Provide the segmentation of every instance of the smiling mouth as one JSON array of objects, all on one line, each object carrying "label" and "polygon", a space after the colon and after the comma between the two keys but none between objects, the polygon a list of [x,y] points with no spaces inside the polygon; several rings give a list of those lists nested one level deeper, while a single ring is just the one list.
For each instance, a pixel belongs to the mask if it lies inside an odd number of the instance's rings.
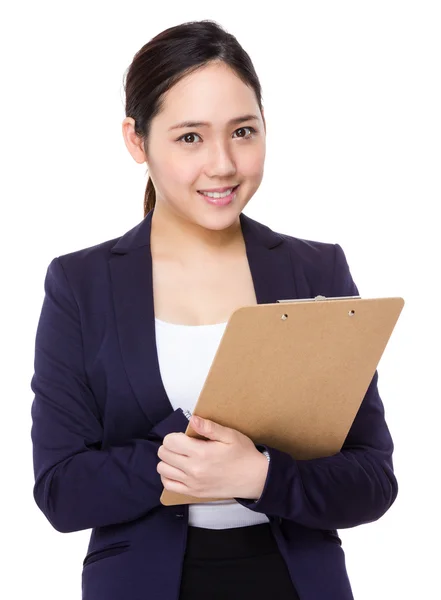
[{"label": "smiling mouth", "polygon": [[199,194],[205,195],[212,194],[220,194],[222,198],[222,196],[228,191],[231,190],[228,195],[234,192],[238,188],[240,184],[230,188],[224,188],[226,189],[222,192],[214,192],[202,190],[197,190]]}]

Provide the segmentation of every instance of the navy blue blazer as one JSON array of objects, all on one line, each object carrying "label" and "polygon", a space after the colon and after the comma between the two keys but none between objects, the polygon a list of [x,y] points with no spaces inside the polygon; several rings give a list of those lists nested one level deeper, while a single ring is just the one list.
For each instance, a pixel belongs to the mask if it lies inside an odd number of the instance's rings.
[{"label": "navy blue blazer", "polygon": [[[54,258],[49,264],[44,282],[45,294],[36,334],[34,373],[32,379],[32,434],[35,480],[34,499],[55,530],[65,533],[92,528],[89,546],[82,573],[83,600],[178,600],[188,524],[188,505],[165,507],[159,502],[163,487],[156,468],[159,461],[157,452],[166,434],[185,430],[189,422],[181,409],[173,410],[161,380],[156,349],[150,244],[152,211],[141,222],[119,238]],[[235,499],[251,510],[266,514],[295,586],[302,600],[349,600],[353,598],[338,530],[378,520],[395,500],[398,489],[392,463],[393,443],[385,419],[375,374],[340,453],[333,456],[311,460],[295,460],[286,453],[265,445],[271,458],[264,490],[259,500]],[[275,302],[279,299],[359,295],[340,245],[305,240],[276,232],[241,213],[240,219],[258,304]]]}]

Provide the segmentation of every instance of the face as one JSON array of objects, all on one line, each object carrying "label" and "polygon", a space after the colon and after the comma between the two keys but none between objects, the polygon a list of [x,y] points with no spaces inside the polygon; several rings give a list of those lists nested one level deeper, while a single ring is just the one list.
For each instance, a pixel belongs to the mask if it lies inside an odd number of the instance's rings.
[{"label": "face", "polygon": [[[240,214],[259,186],[263,177],[265,153],[265,122],[258,105],[254,91],[240,80],[235,73],[223,63],[206,66],[185,77],[164,95],[163,111],[153,119],[146,154],[141,140],[133,132],[133,119],[128,118],[123,121],[123,131],[126,145],[135,160],[140,163],[147,162],[148,170],[156,191],[156,210],[166,211],[171,215],[213,230],[224,229],[236,223]],[[198,191],[239,185],[232,201],[226,205],[209,203]],[[186,121],[204,122],[208,125],[198,125],[173,127]],[[246,115],[253,115],[257,117],[234,122],[233,120]]]}]

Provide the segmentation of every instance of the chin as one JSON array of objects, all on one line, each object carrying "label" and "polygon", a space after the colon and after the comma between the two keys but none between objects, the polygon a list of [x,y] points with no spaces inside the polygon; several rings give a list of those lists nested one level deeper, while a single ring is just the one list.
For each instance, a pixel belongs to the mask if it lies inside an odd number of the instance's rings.
[{"label": "chin", "polygon": [[233,210],[222,212],[220,210],[218,214],[213,214],[208,216],[204,215],[197,219],[198,224],[206,228],[215,231],[220,231],[232,226],[238,222],[239,216],[242,210],[236,210]]}]

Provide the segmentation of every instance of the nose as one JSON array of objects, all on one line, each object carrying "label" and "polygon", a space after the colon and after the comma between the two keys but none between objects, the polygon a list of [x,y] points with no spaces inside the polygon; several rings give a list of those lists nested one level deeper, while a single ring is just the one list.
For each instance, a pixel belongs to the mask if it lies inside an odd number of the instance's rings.
[{"label": "nose", "polygon": [[208,176],[212,178],[216,177],[225,178],[235,174],[237,169],[233,152],[229,145],[221,141],[211,144],[211,146],[208,150],[208,155],[205,169]]}]

